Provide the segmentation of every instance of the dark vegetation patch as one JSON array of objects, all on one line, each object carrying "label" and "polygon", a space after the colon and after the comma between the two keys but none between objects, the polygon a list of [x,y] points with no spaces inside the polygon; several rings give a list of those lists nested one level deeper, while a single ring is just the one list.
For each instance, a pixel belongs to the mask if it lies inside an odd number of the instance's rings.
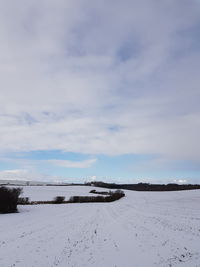
[{"label": "dark vegetation patch", "polygon": [[55,205],[56,204],[60,204],[64,203],[65,197],[63,196],[58,196],[56,197],[55,197],[53,201]]},{"label": "dark vegetation patch", "polygon": [[104,191],[100,191],[92,190],[88,193],[98,194],[103,195],[109,195],[113,192],[109,191],[110,192]]},{"label": "dark vegetation patch", "polygon": [[164,184],[153,184],[147,183],[129,184],[123,184],[107,183],[99,181],[94,181],[96,182],[89,182],[84,184],[86,185],[93,186],[111,189],[122,189],[140,191],[172,191],[187,190],[200,189],[200,185],[196,184],[178,184],[174,183]]},{"label": "dark vegetation patch", "polygon": [[29,204],[30,202],[29,203],[29,198],[27,197],[19,197],[18,200],[17,204],[22,205]]},{"label": "dark vegetation patch", "polygon": [[0,186],[0,213],[10,213],[17,212],[17,206],[20,194],[22,193],[22,188],[10,188],[2,186],[1,188]]},{"label": "dark vegetation patch", "polygon": [[[117,191],[101,192],[94,192],[97,194],[101,194],[101,196],[73,196],[67,201],[65,201],[65,197],[61,196],[59,196],[55,197],[52,201],[30,201],[32,202],[22,200],[19,204],[24,205],[28,205],[47,204],[60,204],[77,203],[102,202],[112,202],[118,200],[126,195],[124,193],[122,190],[115,190]],[[106,195],[107,196],[102,196],[102,195]]]},{"label": "dark vegetation patch", "polygon": [[[107,192],[103,192],[104,195],[106,194],[107,196],[74,196],[69,199],[69,202],[72,203],[76,203],[93,202],[112,202],[121,198],[125,196],[124,192],[121,190],[117,190],[113,192],[111,191]],[[102,192],[94,192],[97,194],[102,194]],[[95,193],[93,192],[89,191],[91,192],[89,193]]]}]

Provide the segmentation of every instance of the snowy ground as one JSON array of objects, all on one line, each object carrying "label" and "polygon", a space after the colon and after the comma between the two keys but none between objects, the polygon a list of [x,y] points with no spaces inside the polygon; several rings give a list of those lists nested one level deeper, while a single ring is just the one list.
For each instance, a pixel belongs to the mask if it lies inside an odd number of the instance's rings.
[{"label": "snowy ground", "polygon": [[[193,191],[171,192],[145,192],[125,191],[127,197],[112,203],[91,203],[52,205],[19,206],[19,213],[15,214],[0,215],[0,267],[78,267],[135,267],[168,266],[195,267],[200,266],[200,190]],[[24,187],[24,196],[30,196],[31,200],[42,200],[43,191],[45,194],[45,200],[49,200],[58,195],[64,195],[68,198],[72,195],[85,195],[93,188],[89,187],[34,187]]]},{"label": "snowy ground", "polygon": [[[46,201],[52,200],[57,196],[65,196],[65,200],[67,200],[72,196],[80,196],[78,195],[85,196],[94,195],[88,192],[93,189],[92,187],[84,186],[21,186],[19,187],[23,188],[23,192],[22,196],[25,197],[29,197],[30,201]],[[104,189],[100,188],[99,191],[106,191],[108,190]]]}]

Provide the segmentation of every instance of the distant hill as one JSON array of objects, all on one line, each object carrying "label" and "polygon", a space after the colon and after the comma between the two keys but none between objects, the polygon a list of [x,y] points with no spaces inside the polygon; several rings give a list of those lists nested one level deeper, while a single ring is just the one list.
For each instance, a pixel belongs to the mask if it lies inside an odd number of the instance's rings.
[{"label": "distant hill", "polygon": [[129,184],[123,184],[107,183],[99,181],[94,181],[96,182],[89,182],[85,184],[93,186],[106,188],[111,189],[123,189],[139,191],[170,191],[187,190],[200,189],[200,185],[198,184],[177,184],[173,183],[165,184],[153,184],[147,183]]},{"label": "distant hill", "polygon": [[122,189],[126,190],[143,191],[172,191],[187,190],[200,189],[200,184],[178,184],[174,183],[164,184],[153,184],[147,183],[129,184],[125,184],[107,183],[100,181],[96,181],[84,183],[61,183],[38,181],[13,180],[7,180],[3,179],[5,180],[0,180],[0,185],[4,185],[25,186],[55,186],[67,186],[71,185],[76,186],[85,186],[83,185],[101,187],[111,189]]}]

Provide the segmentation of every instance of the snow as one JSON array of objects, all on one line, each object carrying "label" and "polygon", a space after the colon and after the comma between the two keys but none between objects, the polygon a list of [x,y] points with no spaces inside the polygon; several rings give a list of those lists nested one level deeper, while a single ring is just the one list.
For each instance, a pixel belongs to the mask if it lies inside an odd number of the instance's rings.
[{"label": "snow", "polygon": [[[200,190],[172,192],[138,192],[125,190],[126,197],[118,201],[110,203],[94,203],[47,205],[19,206],[19,213],[13,214],[0,215],[0,267],[78,267],[148,267],[155,266],[200,267]],[[68,198],[72,195],[87,195],[92,188],[84,186],[50,187],[44,186],[38,187],[37,186],[24,187],[24,196],[28,196],[33,200],[49,200],[58,195],[64,195]]]},{"label": "snow", "polygon": [[57,196],[65,196],[65,200],[68,200],[71,196],[78,195],[85,196],[94,195],[88,192],[93,189],[93,188],[86,186],[21,186],[19,187],[23,188],[23,197],[30,197],[28,198],[32,201],[45,201],[52,200]]}]

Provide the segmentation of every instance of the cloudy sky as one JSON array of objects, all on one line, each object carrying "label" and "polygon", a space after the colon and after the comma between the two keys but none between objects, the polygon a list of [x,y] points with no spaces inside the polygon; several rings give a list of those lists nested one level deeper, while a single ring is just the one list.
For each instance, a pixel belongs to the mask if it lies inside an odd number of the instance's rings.
[{"label": "cloudy sky", "polygon": [[181,181],[200,183],[200,15],[200,0],[103,0],[99,1],[83,0],[30,0],[6,1],[0,0],[0,178],[44,180],[83,181],[90,179],[123,182],[136,182],[140,181],[161,182]]}]

